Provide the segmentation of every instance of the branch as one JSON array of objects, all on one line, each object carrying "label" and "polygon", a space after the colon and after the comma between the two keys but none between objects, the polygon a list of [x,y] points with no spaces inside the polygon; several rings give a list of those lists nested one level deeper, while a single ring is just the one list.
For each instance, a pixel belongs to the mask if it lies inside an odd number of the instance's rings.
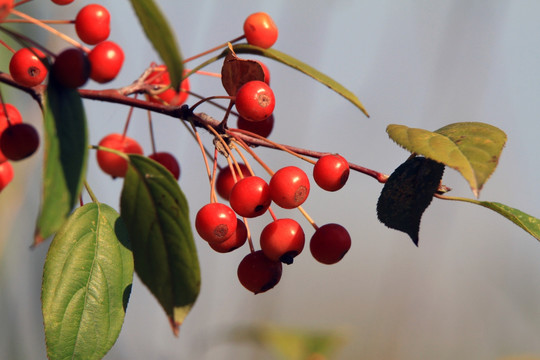
[{"label": "branch", "polygon": [[[190,111],[188,106],[169,106],[129,97],[123,94],[147,93],[149,87],[142,82],[136,81],[132,85],[119,89],[92,90],[86,89],[80,89],[79,92],[81,98],[118,104],[121,104],[150,111],[193,123],[197,127],[205,128],[209,126],[226,136],[233,132],[235,137],[241,139],[250,146],[261,146],[274,149],[285,148],[295,153],[315,158],[319,158],[329,153],[326,153],[287,145],[279,144],[279,147],[265,140],[231,129],[222,130],[219,126],[221,122],[204,113],[194,113]],[[39,85],[31,88],[22,86],[16,83],[9,74],[4,73],[0,73],[0,82],[16,88],[28,94],[39,103],[43,109],[44,103],[44,97],[46,89],[46,85]],[[372,177],[381,183],[385,183],[388,177],[388,175],[361,166],[353,163],[349,163],[350,168],[355,171],[365,174]]]}]

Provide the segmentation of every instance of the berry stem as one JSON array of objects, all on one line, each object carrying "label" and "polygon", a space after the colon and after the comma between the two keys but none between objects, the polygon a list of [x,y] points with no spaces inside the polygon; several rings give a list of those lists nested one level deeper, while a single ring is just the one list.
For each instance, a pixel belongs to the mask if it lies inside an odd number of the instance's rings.
[{"label": "berry stem", "polygon": [[195,127],[193,123],[191,123],[192,129],[195,135],[198,144],[199,144],[205,165],[210,185],[211,183],[212,185],[212,177],[209,164],[206,152],[206,149],[203,144],[200,138],[200,136]]},{"label": "berry stem", "polygon": [[12,125],[9,117],[9,112],[8,112],[4,101],[3,96],[1,89],[0,90],[0,100],[3,111],[6,117],[6,119],[8,126],[10,126]]},{"label": "berry stem", "polygon": [[[84,184],[85,188],[89,195],[93,203],[98,203],[98,201],[94,193],[86,180],[85,179]],[[81,198],[81,203],[82,201],[82,196]]]},{"label": "berry stem", "polygon": [[229,43],[232,43],[237,42],[245,38],[245,37],[246,36],[242,35],[227,42],[214,47],[203,52],[183,60],[184,64],[191,61],[221,49],[228,46]]},{"label": "berry stem", "polygon": [[270,206],[268,209],[268,210],[270,214],[274,221],[278,220],[277,219],[277,218],[274,212]]},{"label": "berry stem", "polygon": [[[252,168],[246,158],[240,150],[236,145],[235,143],[231,143],[232,148],[237,152],[242,159],[242,160],[247,167],[249,171],[252,176],[254,175],[254,170],[253,172]],[[237,162],[235,162],[236,165],[241,178],[243,178],[243,176],[241,172]]]},{"label": "berry stem", "polygon": [[243,220],[246,227],[247,233],[247,239],[250,250],[251,253],[255,252],[255,249],[252,240],[251,232],[248,223],[247,218],[243,217]]},{"label": "berry stem", "polygon": [[[45,20],[41,19],[37,21],[40,21],[41,23],[48,24],[73,24],[76,22],[73,20]],[[28,20],[22,19],[7,19],[2,22],[4,23],[35,23],[33,22]]]},{"label": "berry stem", "polygon": [[70,37],[39,20],[32,17],[15,9],[11,9],[11,13],[28,21],[29,22],[34,24],[48,31],[74,46],[88,53],[90,50],[82,45],[78,42]]},{"label": "berry stem", "polygon": [[212,176],[211,174],[210,186],[211,190],[210,195],[210,202],[217,202],[217,198],[215,190],[215,184],[217,168],[217,163],[218,151],[217,146],[214,151],[213,163]]},{"label": "berry stem", "polygon": [[248,152],[265,170],[271,177],[274,173],[274,172],[257,154],[241,139],[233,139],[241,145],[244,150]]},{"label": "berry stem", "polygon": [[130,107],[130,109],[127,116],[126,122],[124,126],[123,132],[122,133],[122,137],[124,138],[126,136],[127,132],[130,122],[134,109],[134,107]]},{"label": "berry stem", "polygon": [[233,100],[233,97],[231,96],[226,96],[220,95],[222,96],[217,95],[219,96],[213,96],[205,98],[199,101],[190,107],[190,111],[194,111],[198,106],[210,100],[217,99],[226,99]]},{"label": "berry stem", "polygon": [[239,129],[230,129],[232,130],[228,133],[235,132],[239,132],[256,138],[267,142],[277,149],[284,151],[292,155],[301,159],[314,165],[317,162],[313,160],[299,154],[280,144],[274,142],[270,140],[265,137],[259,135],[245,130]]},{"label": "berry stem", "polygon": [[302,206],[298,206],[297,208],[302,214],[306,219],[312,226],[315,229],[313,230],[317,230],[319,228],[309,214],[304,210]]},{"label": "berry stem", "polygon": [[28,46],[28,44],[32,44],[32,46],[39,48],[42,52],[46,53],[51,56],[55,56],[55,54],[43,46],[32,39],[26,36],[19,33],[13,31],[4,27],[0,26],[0,30],[7,34],[16,40],[24,46]]},{"label": "berry stem", "polygon": [[152,117],[152,112],[147,110],[148,119],[150,136],[152,151],[152,153],[156,153],[155,139],[154,134],[153,124]]},{"label": "berry stem", "polygon": [[[222,77],[220,73],[209,72],[207,71],[197,70],[199,71],[195,71],[196,74],[220,78]],[[186,69],[186,72],[190,72],[192,70],[190,69]]]},{"label": "berry stem", "polygon": [[22,0],[14,4],[14,7],[16,7],[28,2],[33,1],[31,0]]},{"label": "berry stem", "polygon": [[10,52],[14,53],[17,51],[15,50],[4,41],[1,38],[0,40],[0,44],[10,51]]}]

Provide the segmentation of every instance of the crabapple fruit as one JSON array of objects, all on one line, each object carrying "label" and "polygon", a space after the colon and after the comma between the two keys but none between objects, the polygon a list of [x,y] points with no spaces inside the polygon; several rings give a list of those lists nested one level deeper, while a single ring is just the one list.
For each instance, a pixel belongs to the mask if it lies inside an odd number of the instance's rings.
[{"label": "crabapple fruit", "polygon": [[[114,178],[121,177],[125,177],[128,166],[127,160],[121,156],[106,150],[97,150],[97,159],[99,167],[106,173],[110,175]],[[143,149],[137,141],[127,136],[117,133],[111,133],[103,138],[98,144],[100,147],[109,148],[128,154],[136,154],[143,155]]]},{"label": "crabapple fruit", "polygon": [[272,177],[269,184],[272,201],[282,208],[289,209],[296,208],[305,202],[309,194],[310,188],[309,180],[304,171],[297,167],[293,166],[287,166],[277,171]]},{"label": "crabapple fruit", "polygon": [[233,235],[236,230],[237,224],[237,217],[233,210],[228,206],[224,204],[215,202],[216,203],[210,203],[202,207],[197,213],[195,221],[195,227],[199,235],[208,242],[223,242]]},{"label": "crabapple fruit", "polygon": [[302,252],[305,242],[305,235],[303,229],[295,220],[287,218],[281,218],[270,223],[262,230],[260,238],[260,246],[265,255],[270,259],[276,261],[280,261],[287,264],[291,264],[296,256]]},{"label": "crabapple fruit", "polygon": [[282,275],[282,264],[281,262],[268,259],[261,249],[245,256],[240,263],[237,270],[237,275],[241,284],[247,289],[255,294],[266,292],[279,283]]}]

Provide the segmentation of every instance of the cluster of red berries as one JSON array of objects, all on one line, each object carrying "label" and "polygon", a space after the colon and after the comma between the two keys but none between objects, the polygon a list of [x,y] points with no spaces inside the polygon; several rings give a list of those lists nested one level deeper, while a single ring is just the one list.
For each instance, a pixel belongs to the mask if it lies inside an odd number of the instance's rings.
[{"label": "cluster of red berries", "polygon": [[[32,87],[42,84],[49,74],[60,84],[69,88],[77,88],[82,86],[90,79],[100,83],[105,83],[114,79],[121,69],[124,59],[124,54],[122,50],[116,43],[107,40],[110,33],[110,14],[106,8],[97,4],[90,4],[80,9],[74,21],[76,33],[83,42],[90,45],[96,45],[90,51],[82,46],[68,48],[56,55],[42,46],[23,47],[17,51],[10,49],[13,53],[9,63],[9,72],[14,81],[18,84],[25,87]],[[32,125],[22,122],[22,117],[16,108],[10,104],[3,104],[0,108],[0,191],[13,179],[13,169],[8,160],[21,160],[33,154],[39,146],[39,134]],[[4,21],[7,16],[11,13],[16,5],[13,0],[0,0],[0,21]],[[52,2],[59,5],[67,5],[74,1],[58,0]],[[40,21],[33,19],[36,23]]]},{"label": "cluster of red berries", "polygon": [[[296,220],[289,218],[276,218],[272,212],[273,221],[265,226],[260,235],[260,250],[255,251],[246,227],[247,218],[259,217],[268,211],[272,203],[284,209],[296,209],[305,202],[310,192],[310,182],[305,172],[296,166],[287,166],[274,173],[268,182],[261,178],[252,174],[246,165],[238,163],[238,167],[225,167],[220,170],[215,183],[217,193],[224,199],[229,201],[229,205],[217,202],[210,203],[202,207],[196,215],[195,227],[199,235],[216,251],[221,253],[230,252],[244,245],[249,238],[251,251],[240,263],[237,272],[238,278],[244,287],[256,294],[272,289],[280,280],[282,272],[282,263],[289,264],[303,251],[305,244],[305,234],[301,226]],[[351,239],[346,229],[339,224],[332,223],[317,227],[309,243],[311,254],[318,261],[325,264],[333,264],[339,262],[348,251],[351,245]],[[337,191],[345,185],[349,174],[349,165],[341,155],[329,154],[320,158],[315,164],[313,170],[313,179],[323,189],[329,191]]]},{"label": "cluster of red berries", "polygon": [[[199,235],[216,251],[222,253],[231,252],[249,242],[250,252],[239,264],[237,272],[241,284],[256,294],[273,288],[281,279],[283,263],[292,264],[295,257],[302,253],[306,242],[306,235],[301,225],[293,218],[276,218],[271,208],[271,204],[287,209],[299,208],[307,199],[310,192],[310,181],[306,173],[296,166],[286,166],[274,173],[268,182],[252,172],[250,166],[235,161],[222,168],[214,182],[216,192],[230,204],[218,203],[214,194],[211,202],[200,209],[196,215],[195,227]],[[122,49],[115,43],[107,40],[110,33],[110,15],[106,8],[95,3],[81,8],[74,21],[76,33],[81,41],[94,46],[91,51],[81,46],[69,48],[55,55],[41,46],[27,47],[14,52],[9,67],[12,78],[21,86],[32,87],[43,83],[48,74],[64,87],[75,88],[83,86],[89,78],[102,84],[116,78],[124,60]],[[270,86],[270,72],[264,64],[257,61],[264,72],[252,77],[240,74],[241,79],[232,79],[234,91],[227,89],[231,103],[226,118],[233,103],[238,116],[238,128],[253,135],[265,138],[271,133],[274,122],[275,96]],[[0,156],[0,187],[9,182],[13,174],[8,160],[18,160],[34,152],[40,140],[33,127],[23,123],[15,108],[6,103],[0,113]],[[341,260],[351,246],[351,238],[343,226],[332,223],[319,227],[300,209],[315,229],[309,243],[311,253],[316,260],[325,264],[333,264]],[[125,134],[112,133],[101,139],[96,153],[98,166],[113,178],[126,176],[128,163],[118,152],[143,155],[143,149],[136,140]],[[184,104],[189,95],[190,85],[187,76],[181,83],[179,91],[172,89],[169,73],[165,65],[152,64],[142,80],[146,87],[146,101],[177,107]],[[343,187],[348,179],[349,169],[347,161],[342,156],[329,154],[318,159],[313,168],[313,179],[323,190],[336,191]],[[252,45],[267,49],[277,41],[278,29],[268,14],[261,12],[250,15],[244,22],[244,38]],[[260,232],[260,250],[255,250],[247,220],[261,216],[269,211],[273,219]],[[180,164],[171,153],[154,151],[149,157],[166,167],[177,180],[180,175]],[[0,19],[5,18],[14,8],[13,1],[0,1]],[[73,0],[52,0],[57,5],[69,5]]]},{"label": "cluster of red berries", "polygon": [[[89,45],[95,45],[90,51],[81,45],[67,48],[56,55],[42,47],[25,47],[15,51],[10,61],[9,68],[10,74],[15,81],[22,86],[33,87],[43,83],[50,69],[52,75],[57,82],[68,88],[78,88],[85,85],[89,78],[99,83],[106,83],[114,80],[120,71],[124,61],[124,54],[122,48],[114,42],[107,40],[110,34],[110,13],[104,6],[97,4],[89,4],[80,9],[74,21],[75,29],[80,40]],[[67,5],[73,1],[65,1],[53,0],[56,5]],[[49,66],[49,58],[44,52],[45,51],[53,58]],[[11,11],[13,4],[7,6]]]}]

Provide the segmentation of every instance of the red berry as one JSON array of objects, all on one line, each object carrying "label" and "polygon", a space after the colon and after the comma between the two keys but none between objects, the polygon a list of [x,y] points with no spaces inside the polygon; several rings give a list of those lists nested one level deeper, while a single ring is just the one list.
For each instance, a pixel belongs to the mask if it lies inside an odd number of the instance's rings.
[{"label": "red berry", "polygon": [[[148,97],[149,101],[157,103],[163,103],[167,105],[179,106],[186,102],[189,95],[190,85],[189,78],[185,78],[181,83],[181,91],[177,92],[170,87],[166,90],[157,94]],[[170,76],[165,65],[161,65],[156,67],[154,71],[148,76],[149,84],[153,85],[157,85],[161,87],[167,87],[171,85]]]},{"label": "red berry", "polygon": [[112,41],[103,41],[95,46],[90,52],[88,56],[91,66],[90,78],[99,83],[106,83],[112,81],[119,73],[124,61],[124,54],[122,48]]},{"label": "red berry", "polygon": [[300,206],[307,198],[309,194],[310,188],[309,180],[304,171],[297,167],[293,166],[287,166],[277,171],[272,177],[269,184],[272,201],[282,208],[291,209]]},{"label": "red berry", "polygon": [[351,246],[351,237],[345,228],[339,224],[331,223],[322,226],[317,229],[311,239],[310,244],[310,250],[313,257],[318,261],[324,264],[333,264],[339,262],[349,250]]},{"label": "red berry", "polygon": [[75,20],[75,29],[80,39],[87,44],[94,45],[106,40],[109,36],[110,32],[110,14],[106,8],[97,4],[90,4],[83,7],[78,13]]},{"label": "red berry", "polygon": [[231,190],[229,199],[231,207],[238,215],[249,218],[257,217],[265,213],[271,202],[269,187],[265,180],[257,176],[249,176],[242,179],[238,180]]},{"label": "red berry", "polygon": [[175,157],[171,154],[167,152],[157,152],[150,155],[149,154],[149,158],[154,160],[162,165],[169,170],[174,177],[178,180],[180,176],[180,167],[178,162]]},{"label": "red berry", "polygon": [[0,0],[0,21],[1,21],[6,17],[7,17],[14,6],[14,0]]},{"label": "red berry", "polygon": [[237,225],[237,220],[236,215],[232,209],[226,205],[221,203],[211,203],[202,207],[198,212],[196,216],[195,225],[197,231],[201,238],[209,242],[222,242],[231,237],[235,233]]},{"label": "red berry", "polygon": [[261,12],[260,12],[249,15],[244,23],[243,28],[246,39],[249,44],[264,48],[270,48],[276,41],[278,37],[278,30],[272,18],[267,13]]},{"label": "red berry", "polygon": [[52,66],[52,76],[61,84],[66,87],[75,89],[84,85],[88,80],[90,73],[90,63],[87,54],[79,48],[68,48],[60,53],[56,58],[54,63]]},{"label": "red berry", "polygon": [[0,192],[11,182],[14,176],[14,172],[11,163],[6,161],[0,164]]},{"label": "red berry", "polygon": [[[0,137],[3,132],[9,125],[6,114],[6,111],[9,118],[9,122],[13,125],[17,124],[22,123],[22,117],[16,107],[11,104],[3,104],[5,105],[0,104]],[[0,149],[0,164],[8,160]],[[6,110],[4,111],[4,105]]]},{"label": "red berry", "polygon": [[67,5],[73,2],[75,0],[52,0],[52,2],[58,5]]},{"label": "red berry", "polygon": [[[127,160],[115,153],[104,150],[97,150],[97,159],[99,167],[106,173],[110,175],[114,178],[119,177],[125,177],[128,166]],[[104,137],[99,143],[100,147],[110,148],[127,154],[136,154],[143,155],[143,149],[137,141],[129,137],[117,133],[113,133]]]},{"label": "red berry", "polygon": [[247,230],[246,226],[242,220],[237,219],[237,226],[235,232],[229,238],[222,242],[216,243],[218,242],[209,242],[210,247],[217,252],[222,253],[226,253],[231,252],[236,249],[242,246],[247,240]]},{"label": "red berry", "polygon": [[247,289],[255,294],[261,293],[269,290],[275,286],[280,281],[282,274],[282,266],[281,262],[268,259],[261,250],[247,254],[243,259],[238,266],[237,275],[241,284]]},{"label": "red berry", "polygon": [[251,132],[263,137],[268,137],[273,130],[274,122],[274,116],[270,115],[267,119],[257,122],[250,121],[245,119],[241,117],[238,117],[237,126],[240,129]]},{"label": "red berry", "polygon": [[237,110],[241,117],[251,121],[262,121],[266,119],[272,114],[275,107],[275,97],[270,87],[263,81],[254,80],[246,83],[239,88],[236,94],[235,104]]},{"label": "red berry", "polygon": [[17,83],[23,86],[32,87],[41,84],[47,75],[47,68],[43,63],[46,57],[39,49],[33,48],[22,48],[13,54],[9,64],[9,70],[12,77]]},{"label": "red berry", "polygon": [[37,150],[40,141],[38,132],[36,130],[31,124],[23,123],[13,124],[5,129],[0,136],[0,149],[7,159],[16,161],[21,160],[30,156]]},{"label": "red berry", "polygon": [[[219,195],[226,200],[229,200],[231,190],[235,183],[230,167],[223,167],[219,172],[216,179],[216,190]],[[250,176],[250,172],[248,168],[245,164],[239,163],[239,167],[243,177]],[[237,181],[241,178],[237,173],[236,175]],[[234,169],[236,170],[236,166]]]},{"label": "red berry", "polygon": [[348,163],[345,158],[337,154],[332,154],[323,156],[315,163],[313,170],[313,176],[316,183],[323,189],[329,191],[336,191],[340,189],[344,186],[348,179],[350,171]]},{"label": "red berry", "polygon": [[299,224],[294,219],[283,218],[285,219],[277,219],[266,226],[261,233],[260,242],[261,249],[268,258],[275,261],[280,261],[290,265],[296,256],[302,252],[305,242],[305,236],[303,230]]}]

